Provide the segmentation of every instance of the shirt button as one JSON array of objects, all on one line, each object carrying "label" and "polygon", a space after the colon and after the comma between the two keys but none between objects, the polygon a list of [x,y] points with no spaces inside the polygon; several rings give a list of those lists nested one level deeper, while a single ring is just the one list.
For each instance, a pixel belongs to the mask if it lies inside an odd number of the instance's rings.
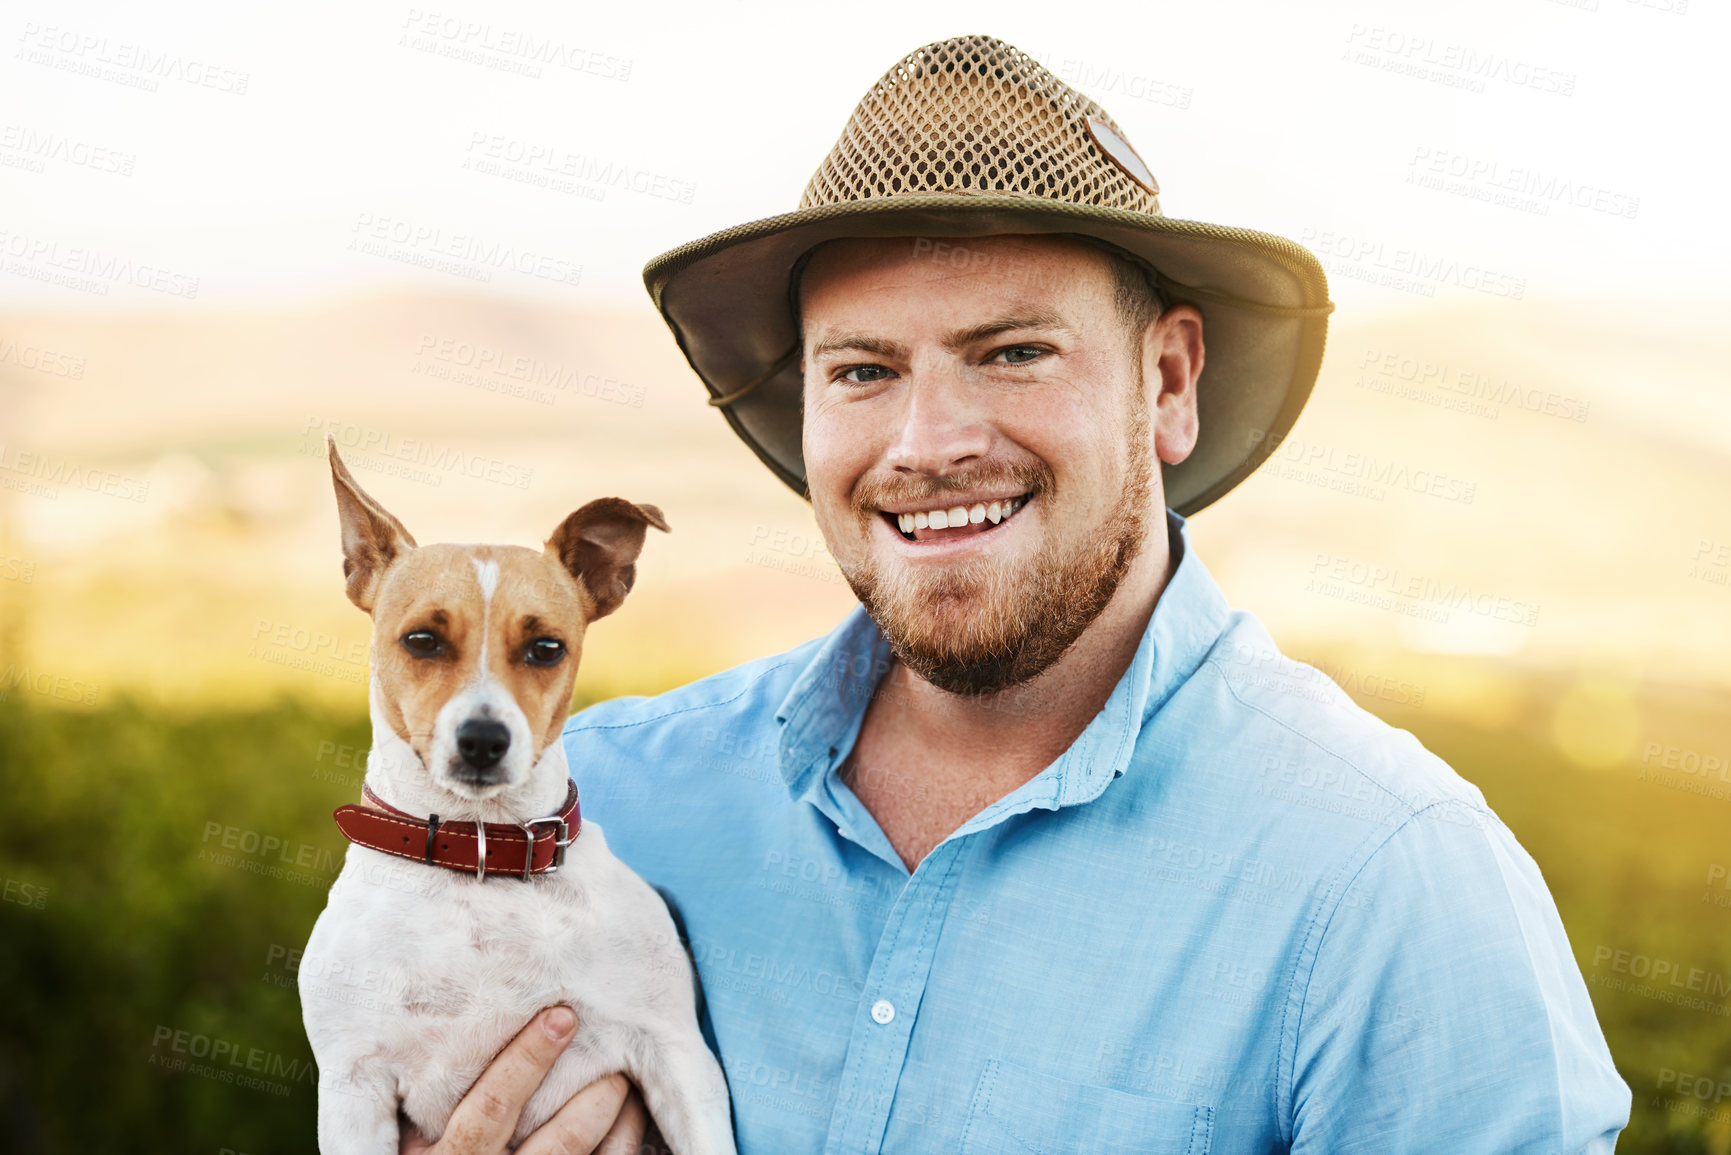
[{"label": "shirt button", "polygon": [[895,1007],[887,1000],[880,999],[874,1003],[871,1009],[871,1015],[874,1021],[880,1025],[890,1023],[895,1016]]}]

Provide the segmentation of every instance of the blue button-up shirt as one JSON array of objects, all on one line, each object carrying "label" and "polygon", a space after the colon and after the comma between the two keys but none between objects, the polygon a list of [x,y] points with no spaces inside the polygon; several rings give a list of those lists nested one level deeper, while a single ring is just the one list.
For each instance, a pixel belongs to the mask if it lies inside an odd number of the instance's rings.
[{"label": "blue button-up shirt", "polygon": [[857,610],[830,636],[652,698],[615,699],[574,716],[564,734],[585,817],[601,825],[615,854],[670,896],[685,920],[745,1155],[998,1152],[1173,1153],[1609,1152],[1629,1117],[1630,1091],[1615,1070],[1562,924],[1539,870],[1475,789],[1406,733],[1368,715],[1314,669],[1284,658],[1254,616],[1233,610],[1190,546],[1182,519],[1168,515],[1178,563],[1132,660],[1101,712],[1060,758],[945,838],[910,874],[871,815],[838,775],[891,651],[870,617]]}]

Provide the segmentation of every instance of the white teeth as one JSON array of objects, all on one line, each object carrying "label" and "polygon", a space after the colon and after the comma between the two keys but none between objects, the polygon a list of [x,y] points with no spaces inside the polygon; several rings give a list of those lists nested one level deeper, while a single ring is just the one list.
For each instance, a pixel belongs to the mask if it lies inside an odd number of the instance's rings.
[{"label": "white teeth", "polygon": [[980,524],[988,521],[997,526],[1027,503],[1027,497],[1022,497],[964,506],[911,513],[899,513],[895,515],[897,524],[903,533],[911,534],[918,529],[938,530]]}]

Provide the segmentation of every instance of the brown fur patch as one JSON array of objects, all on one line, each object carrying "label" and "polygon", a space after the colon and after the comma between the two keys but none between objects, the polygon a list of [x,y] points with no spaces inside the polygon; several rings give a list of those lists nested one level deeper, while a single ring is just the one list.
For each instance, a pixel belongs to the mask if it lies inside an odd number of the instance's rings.
[{"label": "brown fur patch", "polygon": [[605,616],[618,608],[634,584],[636,560],[642,548],[648,526],[670,531],[661,511],[655,505],[637,504],[615,497],[592,500],[566,518],[547,541],[546,547],[583,586],[594,604],[590,621]]},{"label": "brown fur patch", "polygon": [[[647,527],[668,528],[659,508],[610,497],[589,502],[560,523],[541,552],[515,546],[436,544],[420,548],[406,527],[358,485],[328,435],[328,454],[339,512],[347,596],[374,619],[373,668],[384,690],[383,713],[392,730],[428,765],[436,720],[447,701],[485,672],[504,686],[523,712],[536,742],[532,762],[558,737],[568,712],[586,624],[617,609],[634,582],[635,565]],[[552,666],[529,664],[528,644],[542,637],[555,638],[565,646],[565,657]],[[403,646],[402,638],[417,631],[431,632],[442,643],[437,654],[414,654]],[[497,580],[489,598],[474,565],[477,560],[497,565]]]},{"label": "brown fur patch", "polygon": [[[387,570],[378,589],[374,612],[374,664],[385,690],[387,715],[397,733],[426,761],[436,718],[447,701],[478,676],[484,649],[487,671],[505,687],[523,711],[536,738],[535,758],[559,735],[567,716],[589,610],[583,591],[556,558],[521,547],[505,545],[468,546],[440,543],[412,550]],[[540,637],[554,637],[566,645],[566,658],[551,667],[532,666],[524,659],[528,643]],[[425,628],[440,637],[443,651],[436,657],[417,657],[400,644],[405,635]],[[473,562],[477,560],[497,562],[499,574],[489,611]]]}]

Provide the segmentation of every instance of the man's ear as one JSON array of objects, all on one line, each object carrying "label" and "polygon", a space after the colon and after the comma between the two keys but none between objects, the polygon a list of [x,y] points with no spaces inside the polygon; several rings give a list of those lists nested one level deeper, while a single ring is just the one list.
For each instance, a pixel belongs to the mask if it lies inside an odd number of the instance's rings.
[{"label": "man's ear", "polygon": [[1201,313],[1191,304],[1177,304],[1160,315],[1144,336],[1144,381],[1157,383],[1157,395],[1153,398],[1155,450],[1159,461],[1172,466],[1186,460],[1194,448],[1199,435],[1197,385],[1205,360]]},{"label": "man's ear", "polygon": [[368,614],[372,612],[380,580],[388,567],[409,550],[416,548],[415,540],[401,523],[360,488],[340,458],[334,435],[327,434],[328,452],[339,513],[347,597]]},{"label": "man's ear", "polygon": [[654,505],[632,503],[616,496],[591,501],[567,517],[546,541],[545,552],[555,557],[590,594],[595,606],[591,621],[604,617],[619,607],[635,581],[635,562],[641,551],[649,525],[668,533],[669,529],[660,510]]}]

